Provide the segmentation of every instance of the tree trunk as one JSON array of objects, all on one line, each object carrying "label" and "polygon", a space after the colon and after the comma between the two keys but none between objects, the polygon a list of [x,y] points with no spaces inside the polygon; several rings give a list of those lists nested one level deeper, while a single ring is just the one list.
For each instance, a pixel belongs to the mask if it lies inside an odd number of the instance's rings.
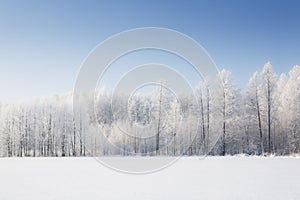
[{"label": "tree trunk", "polygon": [[203,99],[202,90],[200,92],[200,103],[201,113],[202,129],[202,141],[204,152],[205,154],[206,150],[206,139],[205,128],[204,113]]},{"label": "tree trunk", "polygon": [[261,118],[260,109],[258,97],[257,90],[256,88],[256,103],[257,109],[258,125],[259,130],[260,142],[260,152],[261,150],[260,154],[263,154],[264,152],[263,137],[262,131]]},{"label": "tree trunk", "polygon": [[156,154],[160,153],[158,152],[159,150],[159,138],[161,129],[160,125],[161,127],[161,111],[162,113],[161,108],[162,110],[161,106],[162,107],[161,103],[162,105],[162,92],[163,88],[161,84],[160,88],[159,101],[158,119],[157,131],[156,138]]},{"label": "tree trunk", "polygon": [[226,98],[225,91],[223,91],[223,149],[222,154],[223,156],[226,155]]},{"label": "tree trunk", "polygon": [[205,153],[208,153],[209,149],[208,150],[209,145],[209,141],[210,127],[210,93],[208,87],[207,90],[207,134],[206,141],[207,139],[206,144],[206,148],[208,149],[205,149]]},{"label": "tree trunk", "polygon": [[270,88],[270,83],[268,79],[267,88],[267,99],[268,103],[267,101],[268,117],[268,148],[270,154],[271,152],[271,103]]}]

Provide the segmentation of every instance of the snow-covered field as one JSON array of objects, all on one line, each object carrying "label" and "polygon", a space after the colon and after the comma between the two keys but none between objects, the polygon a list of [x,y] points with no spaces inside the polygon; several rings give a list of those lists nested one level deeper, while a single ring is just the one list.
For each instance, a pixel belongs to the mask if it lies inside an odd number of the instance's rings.
[{"label": "snow-covered field", "polygon": [[[27,200],[66,200],[93,199],[97,200],[124,199],[152,200],[159,199],[165,200],[218,199],[255,199],[268,199],[272,200],[277,199],[283,200],[296,199],[300,199],[300,158],[285,158],[281,157],[271,158],[249,157],[210,157],[200,160],[195,157],[186,157],[181,159],[173,165],[161,171],[152,174],[142,175],[132,175],[119,173],[107,168],[100,164],[92,158],[4,158],[0,159],[0,200],[14,200],[18,199]],[[138,158],[121,158],[124,159],[140,159]]]}]

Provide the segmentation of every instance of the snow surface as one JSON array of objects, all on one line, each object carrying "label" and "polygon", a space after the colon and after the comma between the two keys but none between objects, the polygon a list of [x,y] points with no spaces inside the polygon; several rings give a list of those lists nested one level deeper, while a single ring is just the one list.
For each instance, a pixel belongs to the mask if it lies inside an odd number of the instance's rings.
[{"label": "snow surface", "polygon": [[[271,200],[278,199],[283,200],[296,199],[300,199],[300,158],[286,157],[208,157],[202,160],[195,157],[184,157],[173,165],[161,171],[155,173],[144,175],[133,175],[120,173],[107,168],[100,164],[93,158],[4,158],[0,159],[0,200],[14,200],[18,199],[27,200],[65,200],[98,199],[109,200],[113,199],[120,200],[131,200],[135,199],[144,200],[167,199],[172,200],[193,199],[197,200],[204,199],[248,199],[258,199]],[[124,158],[127,159],[142,159],[140,158]],[[119,158],[108,158],[111,159],[121,159]]]}]

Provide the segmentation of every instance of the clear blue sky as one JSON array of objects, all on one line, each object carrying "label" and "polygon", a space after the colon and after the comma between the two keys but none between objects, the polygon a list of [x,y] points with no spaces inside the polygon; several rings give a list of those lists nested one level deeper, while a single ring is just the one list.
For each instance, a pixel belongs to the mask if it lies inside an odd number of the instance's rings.
[{"label": "clear blue sky", "polygon": [[152,26],[171,28],[189,35],[201,44],[213,58],[219,68],[225,68],[232,72],[237,84],[241,87],[245,86],[248,79],[254,71],[261,69],[265,62],[271,61],[277,73],[288,72],[293,65],[300,64],[300,1],[251,0],[223,1],[208,0],[188,1],[165,0],[107,1],[55,1],[27,1],[1,0],[0,5],[0,100],[6,102],[20,100],[56,93],[71,91],[81,64],[90,51],[99,43],[111,35],[125,30],[139,27]]}]

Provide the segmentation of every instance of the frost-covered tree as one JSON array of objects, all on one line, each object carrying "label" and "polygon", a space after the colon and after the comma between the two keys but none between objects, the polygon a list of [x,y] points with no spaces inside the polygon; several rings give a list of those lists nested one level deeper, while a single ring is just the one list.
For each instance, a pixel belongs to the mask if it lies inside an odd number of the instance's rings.
[{"label": "frost-covered tree", "polygon": [[241,98],[239,90],[235,86],[233,82],[232,76],[230,72],[225,70],[222,70],[219,75],[222,86],[218,92],[214,95],[217,95],[217,101],[215,106],[218,108],[220,115],[219,119],[221,124],[222,124],[221,153],[223,155],[230,153],[232,154],[239,151],[238,149],[240,148],[238,144],[239,140],[239,137],[236,131],[239,127],[239,122],[241,114]]},{"label": "frost-covered tree", "polygon": [[276,114],[275,100],[274,96],[277,84],[277,77],[270,62],[267,62],[264,66],[262,72],[261,71],[262,80],[262,84],[261,86],[264,92],[264,97],[265,109],[267,118],[267,122],[268,144],[268,152],[271,153],[272,151],[271,131],[272,127],[272,120],[275,121]]},{"label": "frost-covered tree", "polygon": [[[0,156],[73,156],[142,155],[202,155],[208,153],[215,155],[235,154],[240,153],[254,154],[273,153],[282,155],[300,153],[300,66],[294,66],[287,76],[282,73],[278,79],[270,63],[266,63],[261,73],[254,73],[243,93],[234,85],[233,77],[229,71],[222,70],[219,75],[219,84],[223,87],[215,87],[207,78],[196,88],[196,102],[193,94],[189,93],[175,95],[166,88],[167,83],[159,83],[154,93],[137,93],[130,98],[123,94],[112,94],[110,90],[102,89],[84,96],[74,110],[72,103],[72,93],[60,95],[55,95],[25,103],[11,104],[1,104],[0,111]],[[130,134],[125,134],[120,128],[121,127]]]},{"label": "frost-covered tree", "polygon": [[300,125],[299,127],[300,121],[300,67],[295,65],[289,73],[289,78],[286,84],[284,95],[286,101],[285,103],[286,109],[288,113],[285,116],[287,120],[287,128],[289,139],[290,149],[290,153],[295,153],[300,151]]},{"label": "frost-covered tree", "polygon": [[275,145],[274,149],[277,154],[284,154],[287,150],[287,130],[286,131],[288,115],[289,115],[287,108],[287,99],[285,95],[286,91],[287,77],[285,74],[281,74],[277,83],[277,87],[275,93],[276,104],[277,112],[277,121],[276,125],[277,129],[273,131],[275,132],[276,131],[277,133],[275,138],[274,136],[274,145]]},{"label": "frost-covered tree", "polygon": [[260,154],[264,153],[263,133],[262,126],[261,106],[262,96],[262,91],[260,90],[261,80],[260,76],[258,72],[255,72],[250,79],[248,83],[244,97],[245,107],[245,111],[244,115],[245,119],[245,128],[248,132],[249,138],[254,144],[250,144],[254,145],[253,150],[257,150],[257,147],[255,147],[255,138],[259,138],[259,152]]}]

